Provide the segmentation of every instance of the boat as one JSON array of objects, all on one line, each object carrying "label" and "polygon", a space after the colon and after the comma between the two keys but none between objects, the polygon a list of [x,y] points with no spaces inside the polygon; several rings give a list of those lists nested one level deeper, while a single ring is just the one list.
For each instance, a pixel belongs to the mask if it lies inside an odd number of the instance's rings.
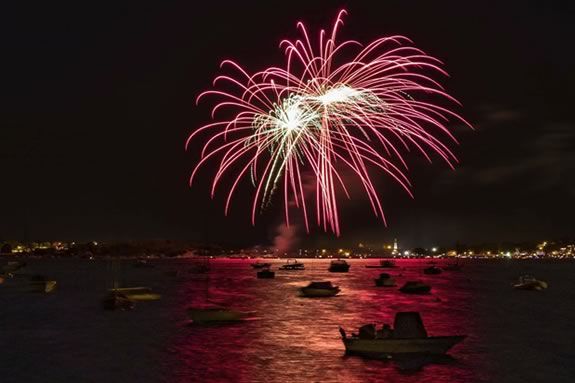
[{"label": "boat", "polygon": [[57,281],[48,279],[42,275],[34,275],[29,278],[28,283],[28,291],[32,292],[51,293],[55,291],[57,285]]},{"label": "boat", "polygon": [[398,290],[404,293],[413,294],[422,294],[429,293],[432,287],[420,281],[408,281]]},{"label": "boat", "polygon": [[267,268],[271,267],[271,263],[257,262],[251,264],[252,268],[256,269],[260,269]]},{"label": "boat", "polygon": [[381,273],[377,279],[375,279],[375,285],[379,287],[392,287],[396,285],[396,282],[394,278],[392,278],[390,274],[386,273]]},{"label": "boat", "polygon": [[337,286],[333,286],[330,281],[324,281],[320,282],[312,282],[308,285],[304,287],[300,288],[300,291],[303,296],[310,297],[331,297],[336,295],[342,290]]},{"label": "boat", "polygon": [[161,295],[153,292],[150,288],[146,287],[125,287],[123,288],[114,288],[109,290],[110,293],[120,293],[124,295],[128,298],[133,301],[148,301],[159,300],[161,297]]},{"label": "boat", "polygon": [[192,322],[198,324],[211,324],[237,322],[244,320],[245,313],[219,306],[213,305],[207,305],[205,306],[188,308],[187,313]]},{"label": "boat", "polygon": [[434,275],[441,274],[442,272],[442,270],[438,267],[434,266],[430,266],[430,267],[424,269],[423,272],[425,274],[430,275]]},{"label": "boat", "polygon": [[523,290],[532,290],[539,291],[548,288],[548,284],[544,281],[538,280],[532,275],[523,275],[518,278],[518,282],[513,285],[513,288]]},{"label": "boat", "polygon": [[381,331],[375,331],[375,325],[362,326],[358,334],[347,335],[344,329],[340,327],[340,331],[345,348],[347,354],[370,357],[385,358],[406,355],[443,355],[455,345],[463,340],[466,336],[428,336],[419,312],[398,312],[395,317],[393,330],[388,325],[384,325]]},{"label": "boat", "polygon": [[443,270],[448,271],[459,271],[463,268],[462,264],[458,263],[449,263],[451,264],[447,264],[444,268],[443,266]]},{"label": "boat", "polygon": [[305,268],[304,264],[297,261],[298,260],[292,259],[294,260],[289,260],[283,265],[278,269],[283,270],[287,270],[291,271],[298,270],[304,270]]},{"label": "boat", "polygon": [[108,310],[114,310],[118,309],[123,310],[130,310],[134,308],[134,302],[123,293],[118,291],[111,291],[102,299],[102,305],[103,309]]},{"label": "boat", "polygon": [[266,268],[262,270],[257,272],[257,278],[260,279],[271,279],[275,278],[275,272],[272,271],[268,268]]},{"label": "boat", "polygon": [[331,261],[330,266],[328,270],[330,272],[348,272],[350,268],[350,264],[349,264],[344,260],[340,259],[335,260]]}]

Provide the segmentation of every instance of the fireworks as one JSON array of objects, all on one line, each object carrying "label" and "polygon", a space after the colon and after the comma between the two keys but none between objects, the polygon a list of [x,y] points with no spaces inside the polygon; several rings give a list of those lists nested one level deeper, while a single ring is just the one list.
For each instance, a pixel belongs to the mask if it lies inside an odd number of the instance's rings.
[{"label": "fireworks", "polygon": [[[301,210],[307,231],[313,210],[318,225],[339,235],[338,194],[351,198],[344,171],[351,171],[365,192],[375,215],[385,221],[381,200],[372,180],[373,169],[379,169],[397,182],[411,195],[411,185],[406,174],[407,168],[403,153],[411,149],[419,151],[431,162],[431,153],[435,153],[452,167],[457,160],[444,141],[457,142],[445,126],[449,120],[455,119],[467,124],[462,118],[442,104],[459,104],[427,73],[447,75],[440,67],[441,62],[413,46],[407,37],[395,36],[380,38],[365,46],[354,40],[338,42],[336,36],[346,11],[340,11],[329,36],[323,29],[315,46],[302,22],[296,25],[304,38],[294,41],[283,40],[280,44],[286,59],[283,67],[271,67],[251,75],[237,63],[227,60],[221,64],[233,74],[217,76],[213,83],[214,88],[199,95],[198,100],[209,97],[218,100],[211,111],[215,121],[196,130],[189,138],[186,145],[197,135],[204,134],[206,138],[199,161],[191,174],[190,185],[198,171],[209,161],[219,161],[211,187],[212,198],[225,173],[233,173],[234,179],[228,191],[225,206],[226,215],[240,181],[249,177],[255,189],[251,205],[253,225],[259,211],[268,205],[275,193],[283,193],[286,224],[290,223],[290,205]],[[303,176],[312,177],[314,186],[312,191],[302,180]],[[428,100],[442,100],[439,104]],[[217,120],[216,116],[229,116]]]}]

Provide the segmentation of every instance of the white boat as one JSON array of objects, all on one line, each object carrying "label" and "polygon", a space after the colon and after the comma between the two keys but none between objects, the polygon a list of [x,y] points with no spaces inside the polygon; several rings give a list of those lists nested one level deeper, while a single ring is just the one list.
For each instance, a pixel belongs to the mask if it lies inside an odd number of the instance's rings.
[{"label": "white boat", "polygon": [[310,297],[331,297],[336,295],[342,290],[337,286],[333,286],[329,280],[324,282],[312,282],[307,286],[300,288],[300,291],[303,296]]},{"label": "white boat", "polygon": [[420,316],[418,312],[400,312],[396,314],[394,328],[389,334],[383,335],[373,332],[366,332],[355,335],[347,336],[344,329],[340,328],[343,343],[348,354],[372,357],[391,357],[401,355],[417,354],[426,355],[441,355],[445,353],[456,344],[462,341],[466,336],[428,336]]},{"label": "white boat", "polygon": [[278,269],[283,270],[287,270],[291,271],[298,270],[304,270],[305,268],[304,264],[294,259],[293,260],[289,260],[283,265]]}]

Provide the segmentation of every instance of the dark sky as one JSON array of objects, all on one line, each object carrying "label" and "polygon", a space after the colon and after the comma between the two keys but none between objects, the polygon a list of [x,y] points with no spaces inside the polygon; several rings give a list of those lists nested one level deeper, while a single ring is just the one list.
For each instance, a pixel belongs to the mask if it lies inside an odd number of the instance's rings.
[{"label": "dark sky", "polygon": [[[256,71],[283,59],[277,44],[283,37],[296,37],[295,24],[300,19],[313,28],[329,28],[338,10],[344,6],[350,13],[340,36],[367,41],[383,35],[400,34],[410,37],[418,47],[443,60],[451,77],[444,82],[449,92],[465,105],[458,111],[476,127],[476,131],[453,127],[461,144],[453,149],[461,161],[455,172],[439,161],[429,166],[415,155],[410,162],[416,200],[412,200],[385,179],[380,181],[388,227],[373,218],[364,200],[342,205],[342,243],[383,242],[395,237],[409,245],[451,244],[458,240],[465,242],[547,239],[573,235],[575,224],[575,118],[573,114],[575,97],[574,6],[569,2],[528,2],[404,1],[311,1],[251,2],[247,1],[115,2],[79,2],[62,6],[47,1],[2,11],[2,93],[0,140],[1,207],[0,239],[125,239],[166,238],[246,244],[263,243],[273,238],[281,216],[276,206],[268,209],[253,229],[246,213],[247,193],[239,195],[229,217],[224,218],[222,198],[209,199],[208,173],[191,190],[186,183],[198,153],[184,151],[184,140],[193,129],[210,120],[206,107],[195,107],[194,97],[209,86],[222,59],[231,58]],[[304,241],[322,243],[331,238],[315,231]]]}]

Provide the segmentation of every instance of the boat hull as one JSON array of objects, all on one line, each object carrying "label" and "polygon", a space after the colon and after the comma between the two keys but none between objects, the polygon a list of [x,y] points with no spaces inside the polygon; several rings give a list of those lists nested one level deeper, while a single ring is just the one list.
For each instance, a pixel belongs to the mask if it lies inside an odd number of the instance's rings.
[{"label": "boat hull", "polygon": [[432,337],[417,339],[370,339],[348,338],[342,338],[347,354],[371,357],[388,357],[398,355],[407,355],[411,354],[428,355],[443,355],[451,348],[465,338],[464,336],[442,336],[438,337]]},{"label": "boat hull", "polygon": [[307,288],[305,287],[300,289],[300,293],[301,292],[303,296],[310,297],[331,297],[336,295],[340,292],[340,288],[329,289],[325,289]]},{"label": "boat hull", "polygon": [[540,291],[545,289],[548,288],[548,284],[546,282],[542,281],[531,281],[533,282],[520,283],[513,286],[515,289],[524,290],[529,290]]},{"label": "boat hull", "polygon": [[142,287],[136,287],[132,288],[128,287],[129,288],[117,288],[109,290],[112,293],[122,293],[128,298],[133,301],[153,301],[161,299],[161,295],[153,292],[150,289]]},{"label": "boat hull", "polygon": [[208,323],[231,322],[235,322],[243,320],[243,314],[237,311],[224,309],[211,309],[193,308],[188,310],[188,315],[191,320],[195,323]]}]

